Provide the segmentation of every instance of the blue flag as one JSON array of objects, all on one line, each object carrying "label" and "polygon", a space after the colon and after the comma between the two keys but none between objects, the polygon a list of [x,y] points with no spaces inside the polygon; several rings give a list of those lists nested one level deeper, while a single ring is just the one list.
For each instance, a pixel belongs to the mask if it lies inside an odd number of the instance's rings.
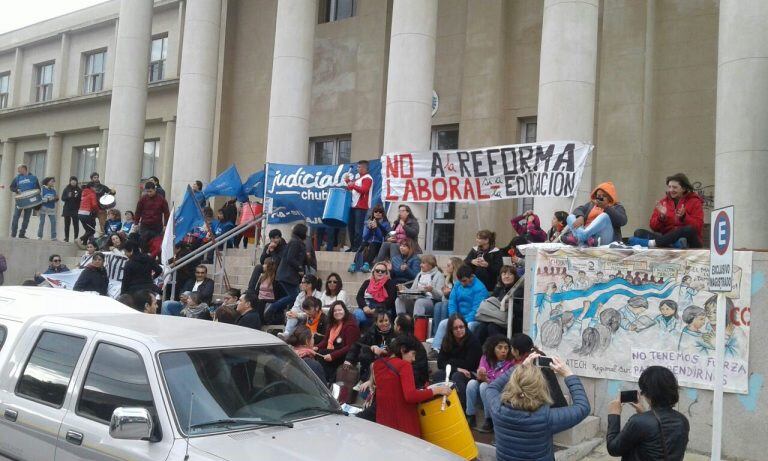
[{"label": "blue flag", "polygon": [[251,175],[246,181],[243,185],[243,189],[245,194],[254,196],[258,198],[263,198],[264,194],[264,188],[265,172],[266,171],[262,170]]},{"label": "blue flag", "polygon": [[188,232],[201,225],[204,221],[199,205],[195,201],[194,195],[190,187],[188,186],[181,205],[177,210],[174,219],[174,244],[180,242]]},{"label": "blue flag", "polygon": [[203,192],[206,198],[214,196],[224,196],[237,197],[238,201],[244,202],[248,200],[246,195],[243,191],[243,185],[239,174],[235,165],[233,164],[226,170],[213,180],[204,188]]}]

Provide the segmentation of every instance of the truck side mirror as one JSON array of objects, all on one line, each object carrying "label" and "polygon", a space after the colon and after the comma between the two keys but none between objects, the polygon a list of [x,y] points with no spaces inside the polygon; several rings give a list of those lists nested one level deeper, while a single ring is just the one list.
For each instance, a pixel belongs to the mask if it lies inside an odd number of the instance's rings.
[{"label": "truck side mirror", "polygon": [[153,428],[153,423],[152,418],[149,412],[146,408],[136,407],[119,407],[114,410],[110,420],[109,431],[110,436],[115,439],[130,440],[149,440],[151,436]]}]

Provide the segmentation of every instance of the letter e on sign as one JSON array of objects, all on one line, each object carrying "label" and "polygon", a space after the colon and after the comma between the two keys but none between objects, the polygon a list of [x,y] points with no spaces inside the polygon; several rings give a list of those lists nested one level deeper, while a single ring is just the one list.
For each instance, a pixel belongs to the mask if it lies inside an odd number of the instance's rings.
[{"label": "letter e on sign", "polygon": [[714,292],[732,292],[733,254],[734,228],[733,229],[734,207],[730,206],[711,211],[710,259],[710,270],[709,291]]}]

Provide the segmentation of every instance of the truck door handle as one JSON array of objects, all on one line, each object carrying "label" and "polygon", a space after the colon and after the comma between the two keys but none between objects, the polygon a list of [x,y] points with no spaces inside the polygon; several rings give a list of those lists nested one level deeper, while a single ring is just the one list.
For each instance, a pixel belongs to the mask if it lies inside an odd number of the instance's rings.
[{"label": "truck door handle", "polygon": [[66,436],[66,440],[71,443],[75,445],[81,445],[83,438],[83,434],[80,433],[75,431],[69,430],[71,431],[67,431]]},{"label": "truck door handle", "polygon": [[8,421],[14,422],[16,421],[18,416],[18,412],[14,410],[8,409],[4,410],[4,415],[5,419],[10,420]]}]

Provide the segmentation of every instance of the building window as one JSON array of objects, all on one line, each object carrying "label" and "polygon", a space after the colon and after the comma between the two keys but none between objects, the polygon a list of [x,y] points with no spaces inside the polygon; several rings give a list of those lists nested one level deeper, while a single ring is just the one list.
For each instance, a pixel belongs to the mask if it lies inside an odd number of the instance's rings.
[{"label": "building window", "polygon": [[47,101],[52,99],[53,82],[54,62],[47,63],[36,65],[36,101],[39,102]]},{"label": "building window", "polygon": [[310,140],[310,160],[312,164],[319,165],[329,165],[351,163],[351,137],[348,135],[334,137],[318,138]]},{"label": "building window", "polygon": [[[536,117],[531,117],[529,118],[524,118],[520,119],[520,143],[524,144],[535,143],[537,140],[537,121]],[[525,211],[529,210],[533,210],[534,204],[534,197],[526,197],[524,198],[517,199],[518,213],[520,214]]]},{"label": "building window", "polygon": [[[454,233],[456,225],[456,204],[453,202],[446,202],[442,203],[428,203],[427,244],[428,251],[433,252],[452,252],[454,249]],[[459,131],[458,126],[452,126],[434,127],[432,131],[431,149],[440,150],[451,150],[458,149]]]},{"label": "building window", "polygon": [[168,41],[168,37],[166,36],[154,38],[152,41],[149,74],[149,82],[156,82],[164,79],[164,69],[167,55]]},{"label": "building window", "polygon": [[85,55],[84,68],[83,93],[86,94],[102,91],[104,80],[106,51],[97,51]]},{"label": "building window", "polygon": [[98,154],[99,152],[99,145],[93,146],[85,146],[76,148],[77,164],[76,175],[81,182],[85,182],[87,177],[89,179],[90,174],[96,171]]},{"label": "building window", "polygon": [[158,138],[153,140],[145,140],[144,145],[144,152],[142,166],[142,178],[146,179],[152,176],[156,176],[157,168],[159,164],[159,142]]},{"label": "building window", "polygon": [[355,0],[320,0],[318,12],[318,24],[337,21],[352,17],[355,15]]},{"label": "building window", "polygon": [[28,171],[37,177],[41,181],[45,174],[46,152],[44,149],[43,151],[29,152],[25,152],[25,163],[28,167]]},{"label": "building window", "polygon": [[8,107],[9,87],[9,79],[10,73],[4,73],[0,75],[0,109],[6,108]]}]

